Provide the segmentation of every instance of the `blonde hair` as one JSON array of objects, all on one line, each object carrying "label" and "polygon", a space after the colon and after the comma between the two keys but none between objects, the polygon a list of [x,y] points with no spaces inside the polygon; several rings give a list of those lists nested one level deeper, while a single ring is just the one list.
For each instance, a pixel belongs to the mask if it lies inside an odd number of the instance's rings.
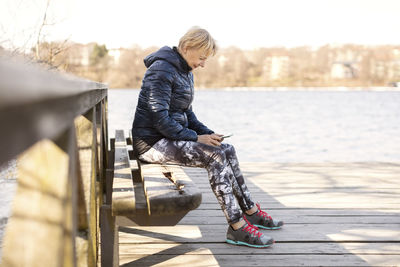
[{"label": "blonde hair", "polygon": [[178,46],[180,50],[184,50],[182,49],[187,48],[203,49],[207,57],[211,55],[214,56],[216,53],[218,48],[217,47],[216,42],[212,37],[208,31],[199,27],[196,26],[191,28],[180,38],[179,44]]}]

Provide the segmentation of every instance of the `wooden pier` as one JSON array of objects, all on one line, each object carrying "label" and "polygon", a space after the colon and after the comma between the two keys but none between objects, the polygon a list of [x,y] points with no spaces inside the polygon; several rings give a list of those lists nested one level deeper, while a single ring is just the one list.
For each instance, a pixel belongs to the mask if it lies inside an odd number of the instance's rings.
[{"label": "wooden pier", "polygon": [[[264,232],[276,239],[276,244],[267,250],[235,246],[225,243],[227,224],[209,184],[205,169],[185,168],[180,171],[192,180],[202,193],[202,204],[198,207],[200,197],[194,193],[195,205],[186,206],[183,212],[177,205],[174,215],[156,207],[172,208],[156,193],[165,194],[165,187],[159,177],[142,177],[142,189],[137,178],[138,172],[132,169],[128,157],[131,153],[125,149],[123,157],[109,149],[107,85],[44,70],[30,64],[23,64],[0,58],[0,165],[17,158],[16,194],[7,186],[1,186],[0,203],[11,208],[11,215],[6,212],[0,213],[0,267],[25,266],[33,267],[52,266],[191,266],[400,266],[400,163],[321,163],[317,164],[293,163],[288,164],[258,163],[242,163],[241,166],[254,199],[274,217],[284,220],[286,224],[281,230]],[[147,211],[153,225],[173,225],[165,220],[159,224],[153,223],[157,215],[176,216],[193,209],[176,226],[122,226],[116,217],[122,214],[113,200],[114,192],[125,201],[127,195],[136,196],[126,207],[134,207],[136,218],[141,215],[136,210]],[[179,183],[171,173],[169,173],[172,187],[185,197],[179,200],[179,204],[194,192],[188,183]],[[129,162],[122,164],[114,159],[126,158]],[[106,253],[111,246],[113,253]],[[6,182],[0,178],[0,186]],[[5,197],[14,194],[13,199]]]},{"label": "wooden pier", "polygon": [[246,177],[254,199],[274,217],[285,220],[286,225],[280,230],[274,231],[262,230],[266,234],[271,236],[277,241],[273,247],[266,249],[257,249],[228,245],[225,241],[227,227],[225,219],[211,190],[204,170],[193,168],[184,169],[199,186],[204,194],[201,206],[187,215],[176,227],[120,227],[119,236],[120,266],[292,266],[400,266],[400,164],[388,163],[342,163],[294,164],[242,163],[241,168]]}]

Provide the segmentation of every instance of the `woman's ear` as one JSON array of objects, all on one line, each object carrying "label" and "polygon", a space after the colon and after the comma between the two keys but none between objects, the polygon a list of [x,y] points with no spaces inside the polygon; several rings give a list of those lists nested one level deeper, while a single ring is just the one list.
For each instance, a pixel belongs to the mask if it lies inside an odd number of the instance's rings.
[{"label": "woman's ear", "polygon": [[182,53],[186,54],[188,49],[187,46],[183,46],[182,51]]}]

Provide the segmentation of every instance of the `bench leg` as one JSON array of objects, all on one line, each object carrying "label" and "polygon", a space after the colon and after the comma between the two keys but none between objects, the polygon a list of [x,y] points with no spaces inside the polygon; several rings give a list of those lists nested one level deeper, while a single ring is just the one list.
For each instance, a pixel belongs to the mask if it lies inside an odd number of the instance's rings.
[{"label": "bench leg", "polygon": [[101,230],[101,267],[119,267],[119,242],[118,227],[114,216],[112,216],[111,209],[111,205],[102,205],[100,213],[101,219],[100,218]]}]

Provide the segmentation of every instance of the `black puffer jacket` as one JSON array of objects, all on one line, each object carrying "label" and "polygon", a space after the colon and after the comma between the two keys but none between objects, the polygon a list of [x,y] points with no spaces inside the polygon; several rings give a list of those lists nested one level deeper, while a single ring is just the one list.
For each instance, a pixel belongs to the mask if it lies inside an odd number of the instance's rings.
[{"label": "black puffer jacket", "polygon": [[170,47],[165,46],[156,52],[151,54],[144,59],[145,66],[148,68],[145,74],[142,84],[132,128],[132,136],[137,139],[160,139],[165,137],[174,140],[180,140],[197,141],[197,136],[203,134],[209,134],[214,133],[198,120],[192,110],[192,105],[194,91],[193,84],[193,75],[190,67],[184,59],[178,52],[175,46],[172,50]]}]

